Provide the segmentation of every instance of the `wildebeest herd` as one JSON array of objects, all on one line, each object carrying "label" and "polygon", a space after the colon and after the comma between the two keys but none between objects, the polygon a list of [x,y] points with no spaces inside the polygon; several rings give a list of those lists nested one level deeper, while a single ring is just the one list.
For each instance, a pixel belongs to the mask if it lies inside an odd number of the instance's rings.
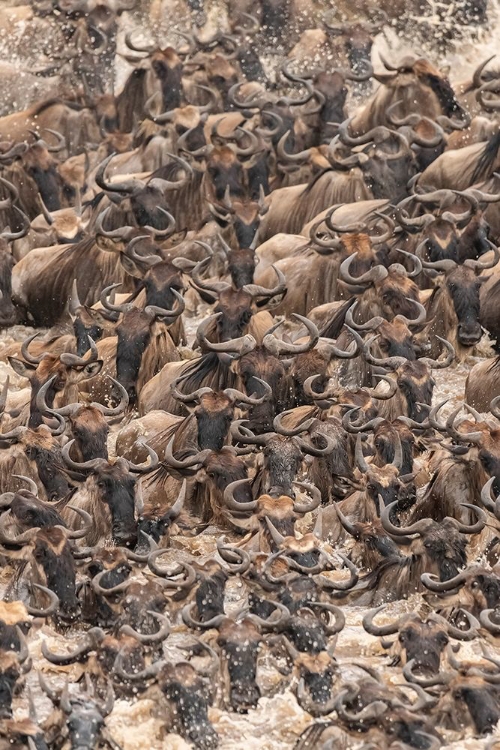
[{"label": "wildebeest herd", "polygon": [[[136,747],[112,730],[117,702],[133,707],[147,700],[158,731],[147,747],[235,748],[223,736],[231,717],[252,716],[278,695],[295,708],[283,732],[294,749],[430,750],[476,738],[493,750],[500,714],[500,174],[500,74],[493,59],[481,60],[468,80],[452,84],[430,55],[373,53],[374,38],[389,25],[398,34],[420,3],[360,3],[361,18],[335,18],[297,2],[228,3],[227,21],[211,31],[203,2],[189,0],[184,14],[192,24],[162,37],[142,6],[131,0],[36,0],[10,9],[36,37],[42,28],[52,47],[25,76],[26,109],[11,106],[0,122],[0,325],[30,328],[20,343],[1,343],[3,383],[0,399],[0,582],[0,748],[48,750]],[[469,361],[486,332],[492,353],[470,369],[459,407],[433,397],[436,371]],[[455,23],[487,23],[488,4],[466,0],[455,8]],[[355,637],[340,650],[337,643],[361,617],[370,659]],[[114,86],[113,70],[118,58],[131,66],[120,90]],[[257,747],[272,748],[273,740],[258,734]],[[284,52],[279,63],[271,48],[277,38]]]}]

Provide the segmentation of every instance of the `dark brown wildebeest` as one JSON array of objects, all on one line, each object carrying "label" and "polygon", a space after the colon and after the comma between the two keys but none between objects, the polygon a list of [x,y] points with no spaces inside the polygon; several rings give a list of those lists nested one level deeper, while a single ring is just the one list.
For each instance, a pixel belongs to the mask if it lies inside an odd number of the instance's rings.
[{"label": "dark brown wildebeest", "polygon": [[456,122],[459,127],[468,125],[467,116],[457,99],[452,87],[446,77],[441,73],[426,59],[408,55],[395,66],[382,59],[385,66],[390,72],[374,75],[382,84],[363,109],[352,118],[350,126],[354,135],[363,134],[376,127],[391,125],[387,115],[390,105],[400,102],[400,114],[404,117],[415,112],[438,122]]}]

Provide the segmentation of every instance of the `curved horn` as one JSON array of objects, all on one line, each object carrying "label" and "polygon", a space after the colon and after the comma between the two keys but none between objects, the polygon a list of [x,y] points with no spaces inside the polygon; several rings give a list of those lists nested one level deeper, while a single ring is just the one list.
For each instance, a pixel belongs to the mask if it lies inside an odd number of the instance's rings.
[{"label": "curved horn", "polygon": [[423,573],[420,578],[422,584],[431,591],[438,593],[449,591],[461,586],[468,581],[466,572],[462,572],[447,581],[438,581],[434,575],[427,573]]},{"label": "curved horn", "polygon": [[110,183],[106,182],[104,175],[107,167],[116,154],[116,151],[100,163],[95,175],[95,182],[100,188],[106,192],[131,194],[139,189],[143,189],[143,182],[135,178],[121,182],[116,182]]},{"label": "curved horn", "polygon": [[368,611],[364,616],[362,622],[363,627],[366,632],[377,637],[382,637],[395,634],[399,629],[401,618],[392,623],[386,625],[380,626],[375,625],[373,621],[376,615],[384,609],[386,605],[384,604]]},{"label": "curved horn", "polygon": [[279,160],[283,163],[288,164],[303,163],[308,160],[311,154],[311,149],[309,148],[297,153],[291,154],[285,150],[285,144],[292,130],[287,130],[282,136],[278,142],[276,149]]},{"label": "curved horn", "polygon": [[426,357],[422,357],[419,361],[424,363],[433,369],[443,369],[448,367],[454,362],[455,358],[455,350],[451,343],[445,339],[437,335],[436,334],[436,338],[440,341],[448,352],[444,360],[437,360]]},{"label": "curved horn", "polygon": [[286,290],[286,278],[279,268],[272,264],[271,268],[275,271],[278,281],[277,285],[270,289],[254,284],[245,284],[241,289],[254,297],[260,296],[261,297],[269,297],[269,298],[283,294]]},{"label": "curved horn", "polygon": [[393,525],[390,519],[391,510],[397,505],[398,501],[394,501],[388,505],[381,503],[380,518],[383,527],[391,536],[400,537],[410,536],[414,534],[420,534],[426,531],[429,525],[429,519],[422,519],[407,527],[398,527]]},{"label": "curved horn", "polygon": [[297,354],[307,352],[314,348],[319,339],[319,332],[316,325],[306,317],[292,312],[291,317],[300,322],[305,326],[308,332],[309,340],[301,344],[295,344],[286,342],[278,339],[273,335],[277,328],[283,324],[285,320],[280,321],[267,331],[262,340],[262,346],[277,358],[284,355]]},{"label": "curved horn", "polygon": [[254,511],[259,501],[255,500],[250,502],[239,502],[234,499],[234,491],[238,488],[251,481],[249,478],[244,478],[232,482],[226,486],[223,497],[225,505],[232,510],[241,511]]},{"label": "curved horn", "polygon": [[341,264],[339,270],[339,278],[347,283],[355,286],[363,284],[368,284],[385,279],[388,275],[388,272],[386,268],[380,264],[374,266],[359,277],[353,277],[350,272],[350,268],[353,261],[357,257],[358,253],[354,252],[347,257]]},{"label": "curved horn", "polygon": [[23,341],[21,347],[21,355],[27,363],[37,365],[39,365],[46,353],[42,353],[40,356],[36,357],[30,353],[28,349],[29,345],[36,337],[40,335],[40,332],[36,332]]},{"label": "curved horn", "polygon": [[294,484],[310,494],[311,498],[309,501],[304,503],[294,500],[293,506],[295,513],[301,514],[305,514],[314,510],[321,504],[321,492],[313,483],[295,481]]},{"label": "curved horn", "polygon": [[463,433],[458,431],[455,426],[455,421],[458,414],[462,408],[462,403],[450,414],[446,422],[446,429],[449,435],[457,442],[471,442],[477,445],[482,439],[484,435],[480,432]]},{"label": "curved horn", "polygon": [[57,610],[59,606],[59,598],[55,592],[44,586],[36,583],[32,583],[31,586],[47,596],[50,602],[49,606],[46,608],[37,608],[30,605],[26,605],[26,609],[31,616],[38,617],[48,617],[54,614]]},{"label": "curved horn", "polygon": [[172,627],[170,620],[166,615],[152,610],[147,610],[147,614],[156,619],[159,623],[159,628],[157,632],[152,634],[143,634],[135,630],[134,628],[127,624],[121,626],[119,632],[120,633],[134,638],[142,644],[154,644],[163,642],[170,634]]}]

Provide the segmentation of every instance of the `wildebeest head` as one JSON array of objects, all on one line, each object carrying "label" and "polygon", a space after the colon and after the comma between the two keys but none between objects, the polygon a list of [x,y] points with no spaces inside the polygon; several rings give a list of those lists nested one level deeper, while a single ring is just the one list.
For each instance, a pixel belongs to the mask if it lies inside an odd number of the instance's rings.
[{"label": "wildebeest head", "polygon": [[344,121],[345,117],[345,106],[348,90],[345,84],[345,77],[340,70],[336,70],[331,73],[323,71],[319,73],[314,77],[313,82],[314,88],[321,93],[325,100],[320,111],[321,122],[320,129],[320,143],[327,139],[328,143],[335,134],[331,127],[330,123],[339,123]]},{"label": "wildebeest head", "polygon": [[76,596],[76,570],[67,533],[60,526],[42,528],[36,532],[32,541],[32,553],[31,560],[34,578],[55,593],[59,599],[59,607],[56,618],[63,623],[69,624],[75,621],[80,613],[80,605]]},{"label": "wildebeest head", "polygon": [[3,720],[12,717],[12,701],[17,681],[21,675],[21,671],[17,655],[12,651],[8,651],[0,650],[0,716]]},{"label": "wildebeest head", "polygon": [[244,198],[244,169],[233,150],[228,145],[223,146],[219,146],[213,149],[207,161],[207,174],[210,179],[211,187],[216,201],[222,202],[227,192],[232,198]]},{"label": "wildebeest head", "polygon": [[363,476],[363,483],[366,495],[372,502],[379,515],[381,511],[381,505],[388,505],[395,502],[399,502],[401,506],[411,504],[414,500],[414,489],[407,482],[414,478],[400,474],[403,457],[402,444],[397,433],[393,461],[382,466],[377,466],[373,463],[367,463],[363,455],[361,437],[358,433],[355,453],[356,463]]},{"label": "wildebeest head", "polygon": [[78,295],[77,284],[75,280],[73,286],[69,303],[69,310],[73,324],[73,328],[76,341],[76,352],[77,356],[82,357],[89,349],[89,337],[93,341],[99,340],[107,334],[109,335],[114,328],[114,323],[104,317],[104,315],[100,310],[96,310],[92,307],[82,304]]},{"label": "wildebeest head", "polygon": [[13,324],[15,319],[15,311],[11,301],[12,289],[12,268],[16,265],[8,243],[2,236],[0,238],[0,326],[5,327]]},{"label": "wildebeest head", "polygon": [[14,441],[18,444],[12,449],[17,452],[22,451],[25,459],[29,461],[32,467],[29,472],[30,476],[38,477],[45,489],[48,499],[60,498],[66,495],[70,488],[66,476],[62,470],[61,461],[61,448],[57,438],[52,435],[48,427],[42,424],[34,429],[23,427],[18,427],[8,433],[4,433],[4,440]]},{"label": "wildebeest head", "polygon": [[2,601],[0,604],[0,651],[9,651],[20,652],[22,648],[22,637],[27,634],[31,626],[31,619],[24,604],[20,601],[6,602]]},{"label": "wildebeest head", "polygon": [[390,68],[391,72],[373,76],[387,87],[384,102],[387,107],[390,102],[402,100],[404,104],[404,114],[409,114],[416,111],[432,119],[442,116],[458,121],[466,121],[466,113],[458,101],[449,80],[432,65],[428,60],[408,55],[395,66],[385,63]]},{"label": "wildebeest head", "polygon": [[318,653],[300,653],[288,641],[287,648],[293,657],[294,667],[298,674],[299,682],[297,689],[297,699],[302,708],[314,716],[320,716],[331,712],[337,696],[333,696],[334,679],[338,674],[338,666],[330,651],[322,651]]},{"label": "wildebeest head", "polygon": [[228,618],[220,625],[217,643],[222,650],[229,677],[229,699],[232,709],[240,713],[245,713],[250,709],[255,708],[260,697],[260,690],[256,682],[257,668],[257,657],[261,641],[261,637],[258,627],[249,619],[245,619],[240,622],[235,622]]},{"label": "wildebeest head", "polygon": [[94,467],[91,475],[86,482],[88,493],[96,497],[98,503],[102,504],[105,515],[109,517],[112,535],[117,544],[127,545],[136,542],[135,500],[135,489],[136,481],[134,476],[130,473],[127,465],[119,459],[113,465],[102,459],[93,459],[99,461],[99,465]]},{"label": "wildebeest head", "polygon": [[182,63],[174,48],[170,47],[166,47],[165,49],[156,51],[151,58],[151,68],[161,84],[162,94],[162,102],[163,112],[173,109],[180,106],[182,102]]},{"label": "wildebeest head", "polygon": [[281,412],[285,406],[284,397],[285,367],[279,358],[271,354],[263,347],[257,347],[254,351],[244,355],[233,362],[231,368],[237,372],[243,383],[245,392],[260,397],[264,395],[264,387],[259,380],[265,382],[271,387],[273,396],[259,404],[249,407],[247,425],[255,433],[268,431],[272,426],[273,420],[277,413]]},{"label": "wildebeest head", "polygon": [[121,601],[121,613],[118,619],[117,625],[128,625],[140,634],[149,635],[158,632],[158,620],[150,612],[162,614],[167,604],[167,600],[160,581],[151,580],[146,583],[130,582]]},{"label": "wildebeest head", "polygon": [[466,551],[467,541],[465,533],[474,533],[481,524],[477,523],[474,527],[466,527],[453,518],[446,517],[439,523],[427,518],[417,522],[408,527],[396,527],[390,522],[389,517],[391,506],[382,509],[381,518],[383,525],[387,532],[401,538],[413,533],[419,533],[419,537],[411,543],[411,552],[415,559],[419,558],[423,563],[423,570],[437,574],[441,582],[449,581],[458,575],[459,570],[466,566]]},{"label": "wildebeest head", "polygon": [[185,662],[174,665],[166,664],[160,673],[158,679],[160,688],[171,706],[179,732],[201,750],[215,750],[219,743],[219,738],[208,718],[208,705],[205,695],[207,691],[205,682],[191,664]]},{"label": "wildebeest head", "polygon": [[86,461],[95,458],[108,459],[107,440],[109,429],[107,422],[101,410],[95,406],[82,404],[77,411],[69,416],[69,422],[71,433],[75,440],[76,453],[78,460]]},{"label": "wildebeest head", "polygon": [[49,148],[45,142],[41,139],[32,144],[22,157],[24,168],[27,173],[35,182],[37,186],[41,197],[45,205],[49,211],[54,211],[61,208],[60,200],[62,181],[57,171],[57,163],[51,155],[50,151],[55,149]]},{"label": "wildebeest head", "polygon": [[92,509],[94,525],[87,535],[88,544],[94,544],[111,533],[116,544],[126,546],[135,544],[137,536],[135,513],[135,501],[136,479],[131,472],[145,472],[155,469],[158,464],[158,457],[148,446],[147,450],[151,458],[151,465],[135,465],[120,457],[112,464],[101,458],[97,458],[81,463],[74,461],[69,454],[74,441],[70,440],[62,450],[62,457],[70,469],[81,474],[91,472],[80,491],[82,502],[88,502]]},{"label": "wildebeest head", "polygon": [[484,281],[485,277],[477,277],[473,269],[464,265],[459,265],[446,275],[445,284],[446,290],[452,303],[458,323],[457,330],[458,341],[464,346],[472,346],[478,343],[482,336],[482,330],[479,319],[480,309],[480,302],[479,293],[481,285]]},{"label": "wildebeest head", "polygon": [[481,735],[492,732],[500,718],[500,693],[497,685],[491,684],[482,677],[465,676],[457,678],[452,688],[452,696],[458,703],[466,706],[473,721],[476,732]]},{"label": "wildebeest head", "polygon": [[440,667],[441,655],[449,641],[448,625],[445,619],[432,614],[424,621],[416,614],[404,615],[394,622],[381,626],[375,626],[373,622],[374,616],[385,606],[383,605],[366,614],[363,620],[363,627],[371,634],[385,637],[397,633],[399,645],[403,653],[405,664],[411,662],[412,672],[416,668],[436,674]]},{"label": "wildebeest head", "polygon": [[[177,300],[176,309],[168,310],[158,306],[148,305],[143,309],[127,304],[122,306],[123,315],[116,327],[117,340],[116,361],[117,380],[125,388],[130,402],[134,404],[137,397],[137,388],[143,357],[150,344],[154,347],[156,338],[152,339],[154,327],[159,325],[162,320],[167,326],[178,318],[184,309],[184,302],[182,296],[175,291],[173,295]],[[174,345],[169,336],[164,346]],[[156,339],[161,337],[158,331]]]},{"label": "wildebeest head", "polygon": [[402,449],[402,461],[400,472],[403,476],[411,473],[413,468],[413,450],[415,439],[413,432],[405,423],[397,421],[390,423],[384,420],[375,426],[373,431],[375,452],[374,462],[379,466],[384,466],[389,463],[393,462],[397,446],[397,440],[396,433],[398,434]]},{"label": "wildebeest head", "polygon": [[97,375],[101,369],[104,362],[98,358],[97,348],[91,340],[91,356],[83,357],[67,353],[57,356],[47,353],[35,358],[28,350],[29,344],[38,333],[27,339],[22,345],[21,353],[25,360],[9,357],[9,361],[14,370],[20,375],[29,379],[31,387],[30,416],[28,426],[34,428],[44,423],[37,402],[37,395],[42,387],[51,379],[51,385],[45,393],[45,400],[48,406],[52,407],[56,393]]},{"label": "wildebeest head", "polygon": [[222,98],[225,108],[228,103],[228,94],[231,87],[238,82],[238,74],[236,69],[230,60],[219,54],[215,54],[208,59],[205,65],[206,74],[209,82],[214,88],[218,90]]},{"label": "wildebeest head", "polygon": [[432,374],[432,367],[448,367],[455,358],[455,352],[452,346],[446,340],[440,339],[445,345],[448,352],[445,360],[432,360],[427,357],[412,361],[398,356],[393,357],[377,358],[371,355],[369,349],[370,343],[375,339],[362,344],[366,361],[380,367],[392,368],[402,401],[399,414],[403,414],[416,422],[422,423],[425,419],[429,410],[425,407],[431,405],[433,391],[435,384]]}]

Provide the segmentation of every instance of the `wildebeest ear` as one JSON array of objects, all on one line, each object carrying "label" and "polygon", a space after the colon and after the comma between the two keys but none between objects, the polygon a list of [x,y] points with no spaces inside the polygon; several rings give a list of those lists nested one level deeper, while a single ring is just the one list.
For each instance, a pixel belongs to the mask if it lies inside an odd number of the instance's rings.
[{"label": "wildebeest ear", "polygon": [[122,265],[127,273],[132,276],[136,278],[142,279],[144,275],[132,260],[127,256],[121,253],[120,258]]},{"label": "wildebeest ear", "polygon": [[22,377],[30,379],[30,377],[37,369],[36,365],[31,364],[27,363],[22,360],[9,356],[8,359],[10,365],[15,372]]},{"label": "wildebeest ear", "polygon": [[451,67],[448,63],[447,65],[440,66],[439,71],[444,77],[449,77],[450,71],[451,71]]},{"label": "wildebeest ear", "polygon": [[98,360],[88,364],[83,368],[82,372],[86,378],[95,377],[101,370],[103,366],[103,360]]}]

